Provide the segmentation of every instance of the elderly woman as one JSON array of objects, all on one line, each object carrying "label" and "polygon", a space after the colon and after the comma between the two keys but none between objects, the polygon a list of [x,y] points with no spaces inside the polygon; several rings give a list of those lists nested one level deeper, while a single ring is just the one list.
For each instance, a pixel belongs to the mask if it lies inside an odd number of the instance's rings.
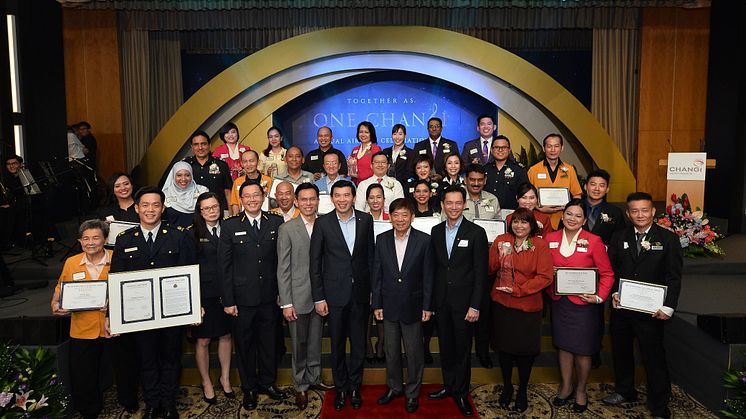
[{"label": "elderly woman", "polygon": [[507,233],[498,236],[494,241],[489,252],[490,273],[496,276],[491,292],[492,300],[496,303],[493,312],[493,326],[492,347],[498,352],[504,385],[498,404],[507,409],[513,396],[512,371],[514,365],[518,366],[519,386],[513,410],[523,413],[528,407],[527,388],[534,360],[541,350],[541,332],[543,301],[541,291],[552,283],[553,274],[552,259],[546,241],[536,236],[538,228],[532,212],[524,208],[519,208],[514,213]]},{"label": "elderly woman", "polygon": [[99,218],[109,222],[114,221],[139,222],[139,218],[134,208],[134,200],[132,196],[134,185],[131,177],[127,174],[120,172],[116,172],[109,177],[107,183],[107,194],[106,205],[98,209]]},{"label": "elderly woman", "polygon": [[282,177],[287,174],[287,169],[285,161],[285,156],[288,150],[283,147],[283,136],[281,130],[277,127],[273,126],[267,130],[268,145],[259,155],[259,171],[271,178]]},{"label": "elderly woman", "polygon": [[356,185],[373,175],[372,162],[372,157],[381,150],[377,143],[376,129],[371,122],[363,121],[357,125],[357,140],[361,143],[357,147],[353,148],[347,162],[348,163],[349,175],[353,180]]},{"label": "elderly woman", "polygon": [[[549,215],[541,212],[537,209],[538,205],[538,193],[536,187],[529,183],[523,183],[518,188],[516,195],[517,202],[519,208],[525,208],[533,212],[533,214],[539,228],[538,236],[545,238],[549,233],[553,231]],[[511,215],[506,216],[506,224],[510,226]]]},{"label": "elderly woman", "polygon": [[200,268],[200,287],[202,307],[204,311],[203,322],[198,326],[192,328],[192,337],[197,339],[195,351],[196,364],[202,380],[203,400],[209,404],[215,404],[217,400],[214,388],[209,375],[210,364],[209,347],[211,339],[218,339],[218,357],[221,371],[219,382],[226,397],[235,398],[230,382],[230,373],[232,342],[230,333],[231,321],[229,316],[225,313],[220,298],[220,289],[218,275],[217,250],[221,224],[221,214],[218,196],[212,192],[205,192],[197,198],[194,215],[193,233],[198,246],[198,261]]},{"label": "elderly woman", "polygon": [[108,340],[107,307],[71,312],[61,308],[61,292],[63,283],[108,279],[111,251],[103,248],[108,232],[108,224],[100,219],[86,220],[79,226],[78,239],[83,253],[72,256],[66,260],[51,301],[51,313],[56,316],[71,316],[69,354],[70,366],[69,368],[74,405],[84,418],[96,418],[103,408],[103,395],[98,383],[102,355],[106,346],[111,345],[113,356],[117,390],[119,402],[130,413],[135,413],[138,409],[137,391],[139,370],[137,364],[134,342],[128,334]]},{"label": "elderly woman", "polygon": [[588,403],[586,385],[591,369],[591,356],[600,350],[599,329],[601,318],[598,313],[609,294],[614,281],[614,276],[606,250],[601,238],[581,228],[586,220],[586,206],[582,199],[573,199],[565,206],[562,216],[563,229],[550,233],[546,237],[555,268],[593,268],[598,270],[599,281],[596,294],[591,294],[564,296],[555,295],[554,289],[550,287],[547,291],[552,300],[552,327],[554,343],[558,349],[560,369],[562,382],[557,395],[552,402],[556,406],[562,406],[568,403],[573,394],[572,379],[574,366],[577,379],[573,411],[580,414],[587,409]]},{"label": "elderly woman", "polygon": [[192,224],[195,205],[199,195],[209,190],[204,186],[196,184],[192,175],[192,165],[183,161],[174,164],[166,180],[163,188],[166,210],[164,215],[164,219],[168,224],[185,228]]},{"label": "elderly woman", "polygon": [[219,138],[225,143],[216,148],[213,153],[213,157],[218,158],[226,162],[230,168],[232,179],[235,181],[239,176],[243,175],[241,161],[241,153],[251,149],[243,144],[238,144],[239,138],[239,133],[238,128],[233,122],[227,122],[219,131]]}]

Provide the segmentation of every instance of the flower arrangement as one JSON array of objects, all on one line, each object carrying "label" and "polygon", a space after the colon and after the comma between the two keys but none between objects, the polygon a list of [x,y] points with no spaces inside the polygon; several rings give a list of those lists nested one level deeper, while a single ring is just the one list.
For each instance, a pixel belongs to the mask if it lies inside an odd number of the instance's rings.
[{"label": "flower arrangement", "polygon": [[665,213],[659,215],[656,219],[657,224],[678,234],[681,246],[684,250],[684,255],[688,257],[709,256],[715,255],[724,256],[725,252],[715,242],[724,237],[717,229],[710,226],[708,217],[698,208],[693,212],[687,195],[683,194],[679,197],[672,193],[671,198],[672,204],[667,205]]},{"label": "flower arrangement", "polygon": [[744,365],[741,370],[730,369],[723,374],[723,387],[732,391],[733,396],[725,400],[725,408],[719,412],[726,418],[735,418],[742,419],[746,418],[746,365]]},{"label": "flower arrangement", "polygon": [[54,369],[54,355],[44,348],[28,350],[5,343],[0,346],[0,418],[65,418],[68,401],[66,391],[60,382]]}]

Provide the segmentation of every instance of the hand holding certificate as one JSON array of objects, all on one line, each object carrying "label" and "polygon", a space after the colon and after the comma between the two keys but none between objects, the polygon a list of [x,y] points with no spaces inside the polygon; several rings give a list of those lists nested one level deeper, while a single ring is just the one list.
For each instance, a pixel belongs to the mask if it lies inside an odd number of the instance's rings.
[{"label": "hand holding certificate", "polygon": [[114,246],[116,241],[117,236],[122,232],[139,225],[139,223],[126,222],[122,221],[112,221],[109,225],[109,233],[107,237],[106,244],[108,246]]},{"label": "hand holding certificate", "polygon": [[598,277],[598,271],[594,268],[559,268],[555,270],[554,295],[593,295],[597,293]]},{"label": "hand holding certificate", "polygon": [[89,281],[66,282],[61,282],[60,295],[60,309],[68,311],[85,311],[100,310],[106,307],[107,299],[107,281],[103,280],[87,280]]},{"label": "hand holding certificate", "polygon": [[570,200],[571,196],[568,188],[552,187],[543,187],[538,189],[538,198],[539,206],[542,207],[565,206]]},{"label": "hand holding certificate", "polygon": [[619,300],[618,307],[624,309],[638,311],[646,313],[655,314],[664,304],[667,291],[667,286],[619,278]]}]

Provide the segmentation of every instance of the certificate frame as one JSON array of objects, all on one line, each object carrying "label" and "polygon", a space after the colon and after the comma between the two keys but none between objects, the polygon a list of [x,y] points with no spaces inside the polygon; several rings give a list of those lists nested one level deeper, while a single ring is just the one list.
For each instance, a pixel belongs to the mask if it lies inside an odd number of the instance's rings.
[{"label": "certificate frame", "polygon": [[432,216],[427,216],[425,217],[415,217],[412,222],[411,227],[415,229],[425,233],[431,235],[432,228],[442,222],[440,217]]},{"label": "certificate frame", "polygon": [[[571,197],[569,188],[563,187],[541,187],[537,189],[538,206],[564,206],[570,201]],[[562,199],[562,201],[558,201],[558,199]]]},{"label": "certificate frame", "polygon": [[[109,314],[111,333],[119,334],[201,323],[201,307],[199,265],[191,265],[124,272],[109,274]],[[174,278],[185,278],[185,282],[188,287],[187,298],[182,302],[185,306],[183,313],[172,314],[164,313],[164,297],[163,286],[164,282]],[[125,309],[127,304],[125,300],[126,288],[139,284],[147,284],[139,302],[151,305],[144,310],[145,318],[125,319]]]},{"label": "certificate frame", "polygon": [[[619,281],[619,308],[629,310],[650,314],[654,314],[656,312],[664,305],[667,294],[667,286],[663,285],[620,278]],[[643,305],[633,300],[631,301],[624,297],[630,295],[629,293],[634,291],[638,291],[653,292],[656,300],[660,299],[660,305],[654,309],[649,305]],[[624,294],[626,290],[628,294]]]},{"label": "certificate frame", "polygon": [[[59,299],[60,309],[66,310],[71,312],[84,311],[91,311],[100,310],[105,307],[106,307],[108,299],[108,280],[85,280],[83,281],[64,281],[60,283],[60,295]],[[65,308],[65,295],[72,295],[73,292],[71,288],[83,287],[85,285],[89,287],[92,286],[96,288],[103,288],[104,296],[104,303],[100,306],[69,308]],[[99,289],[97,292],[101,292]]]},{"label": "certificate frame", "polygon": [[117,236],[122,232],[130,229],[135,227],[140,224],[138,223],[114,220],[109,225],[109,233],[105,245],[111,247],[113,247],[115,244]]},{"label": "certificate frame", "polygon": [[487,241],[490,243],[494,242],[495,238],[500,235],[506,233],[506,224],[505,220],[495,219],[488,219],[474,218],[473,223],[483,228],[487,234]]},{"label": "certificate frame", "polygon": [[[584,295],[587,294],[592,295],[598,292],[599,273],[597,268],[573,268],[564,267],[560,268],[556,268],[554,272],[554,294],[560,296]],[[573,291],[568,285],[560,284],[561,281],[571,279],[570,275],[576,279],[581,276],[583,280],[591,280],[585,277],[593,275],[593,286],[592,290],[589,288],[584,289],[583,292],[579,291]]]},{"label": "certificate frame", "polygon": [[378,235],[382,234],[388,231],[393,229],[393,226],[390,221],[386,220],[387,221],[379,220],[374,220],[374,243],[377,242]]},{"label": "certificate frame", "polygon": [[331,195],[326,193],[320,193],[319,196],[319,205],[317,211],[318,215],[324,215],[331,212],[335,210],[334,205],[331,200]]}]

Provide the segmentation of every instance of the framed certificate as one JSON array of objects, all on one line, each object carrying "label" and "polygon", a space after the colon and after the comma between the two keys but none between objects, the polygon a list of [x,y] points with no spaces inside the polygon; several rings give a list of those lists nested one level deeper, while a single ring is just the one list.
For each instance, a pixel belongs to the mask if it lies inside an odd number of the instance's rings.
[{"label": "framed certificate", "polygon": [[568,188],[554,187],[543,187],[538,189],[538,198],[539,206],[565,206],[569,201],[571,196]]},{"label": "framed certificate", "polygon": [[117,236],[122,232],[135,227],[139,225],[138,223],[127,222],[121,221],[112,221],[109,225],[109,233],[106,242],[106,246],[114,246],[116,241]]},{"label": "framed certificate", "polygon": [[656,312],[663,306],[667,292],[667,286],[643,282],[620,278],[619,287],[619,308],[627,309],[652,314]]},{"label": "framed certificate", "polygon": [[276,192],[277,186],[281,183],[286,181],[290,183],[293,187],[293,191],[300,184],[285,179],[273,178],[271,187],[268,195],[267,196],[272,199],[275,199]]},{"label": "framed certificate", "polygon": [[374,243],[377,239],[378,235],[383,233],[392,229],[393,227],[390,221],[374,221]]},{"label": "framed certificate", "polygon": [[118,334],[176,326],[201,323],[201,307],[199,265],[189,265],[176,267],[115,273],[109,275],[109,309],[110,325],[112,333]]},{"label": "framed certificate", "polygon": [[557,268],[555,272],[554,291],[555,295],[572,295],[597,294],[598,272],[596,268]]},{"label": "framed certificate", "polygon": [[441,221],[439,216],[429,216],[425,217],[415,217],[412,222],[411,227],[415,229],[430,235],[433,227],[441,222]]},{"label": "framed certificate", "polygon": [[486,219],[474,219],[473,222],[484,229],[487,235],[487,239],[489,243],[492,243],[496,237],[506,232],[506,225],[504,220]]},{"label": "framed certificate", "polygon": [[106,306],[108,287],[108,282],[105,280],[89,280],[83,281],[62,282],[60,289],[60,308],[69,311],[84,311],[99,310]]},{"label": "framed certificate", "polygon": [[335,211],[335,208],[331,200],[331,195],[327,194],[319,194],[319,204],[317,214],[322,215]]}]

